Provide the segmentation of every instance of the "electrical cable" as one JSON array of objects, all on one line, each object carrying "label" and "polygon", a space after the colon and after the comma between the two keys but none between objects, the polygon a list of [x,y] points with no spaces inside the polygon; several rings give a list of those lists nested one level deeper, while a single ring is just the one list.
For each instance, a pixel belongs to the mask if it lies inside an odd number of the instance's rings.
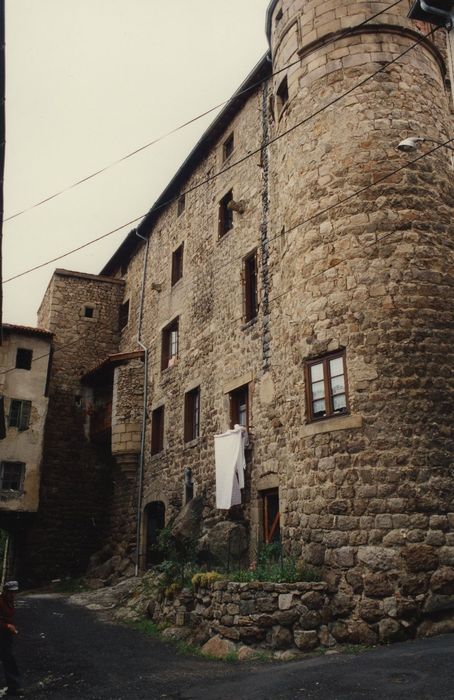
[{"label": "electrical cable", "polygon": [[157,206],[150,209],[146,214],[142,214],[126,223],[78,247],[44,262],[4,280],[3,285],[48,265],[83,249],[133,224],[147,216],[163,208],[168,206],[182,196],[190,193],[211,182],[227,172],[260,153],[266,148],[309,121],[350,94],[356,89],[364,85],[408,53],[421,43],[436,30],[431,30],[396,57],[383,65],[371,74],[357,83],[347,91],[338,96],[282,133],[277,135],[261,146],[243,157],[214,174],[206,178],[200,182]]},{"label": "electrical cable", "polygon": [[[231,101],[231,97],[201,113],[162,135],[126,154],[107,165],[36,203],[25,208],[5,218],[4,223],[14,219],[54,199],[88,181],[103,173],[174,134],[226,105]],[[333,38],[328,43],[332,43],[340,40],[348,36],[375,19],[381,15],[384,14],[402,2],[402,0],[397,0],[384,9],[376,13],[354,27],[346,29],[345,31]],[[300,62],[300,58],[294,61],[268,76],[254,83],[250,86],[233,95],[235,99],[254,90],[264,82],[287,70]]]}]

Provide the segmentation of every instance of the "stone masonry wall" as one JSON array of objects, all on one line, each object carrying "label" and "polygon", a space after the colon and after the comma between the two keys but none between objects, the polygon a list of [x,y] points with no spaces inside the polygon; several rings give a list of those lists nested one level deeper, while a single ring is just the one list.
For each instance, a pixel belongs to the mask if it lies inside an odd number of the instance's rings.
[{"label": "stone masonry wall", "polygon": [[[29,558],[27,565],[29,578],[34,581],[45,580],[61,575],[78,574],[84,571],[89,555],[99,548],[105,534],[105,512],[110,496],[109,451],[98,449],[87,442],[84,432],[85,417],[82,410],[80,377],[103,361],[107,355],[117,351],[118,339],[118,309],[123,297],[123,283],[117,280],[57,270],[50,283],[39,320],[54,332],[54,351],[49,396],[48,420],[45,435],[39,513],[28,543]],[[86,305],[94,309],[91,317],[84,316]]]},{"label": "stone masonry wall", "polygon": [[[454,594],[452,442],[453,392],[452,310],[444,301],[452,296],[454,178],[448,152],[443,148],[382,182],[377,181],[419,154],[400,154],[395,149],[402,137],[421,134],[442,141],[449,137],[452,126],[439,54],[428,42],[413,49],[390,67],[383,66],[419,40],[402,4],[363,31],[343,39],[330,34],[364,19],[383,7],[381,3],[279,2],[284,15],[272,37],[275,70],[300,56],[300,63],[288,71],[289,100],[274,124],[274,136],[279,136],[383,67],[381,73],[273,144],[270,150],[271,213],[275,233],[270,256],[271,288],[271,354],[276,360],[270,372],[277,391],[276,418],[285,428],[285,447],[278,455],[283,538],[294,554],[323,569],[331,586],[352,608],[352,618],[369,625],[386,619],[390,605],[395,612],[394,633],[414,633],[415,611],[430,610],[452,626],[451,602],[436,597],[441,578],[446,594]],[[304,399],[304,362],[345,348],[350,404],[350,414],[310,423]],[[355,635],[354,629],[345,625],[345,640]],[[351,196],[376,182],[376,186]]]}]

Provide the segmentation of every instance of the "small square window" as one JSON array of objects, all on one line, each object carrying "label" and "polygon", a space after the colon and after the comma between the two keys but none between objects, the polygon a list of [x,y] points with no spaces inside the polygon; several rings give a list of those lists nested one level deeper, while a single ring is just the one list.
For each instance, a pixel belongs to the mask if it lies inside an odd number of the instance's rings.
[{"label": "small square window", "polygon": [[182,244],[172,253],[172,265],[171,282],[172,286],[183,277],[183,260],[184,244]]},{"label": "small square window", "polygon": [[8,462],[6,461],[1,463],[0,480],[0,490],[16,491],[20,491],[22,488],[25,468],[25,464],[20,462]]},{"label": "small square window", "polygon": [[200,387],[198,387],[185,394],[184,430],[184,438],[185,442],[189,442],[198,438],[200,434]]},{"label": "small square window", "polygon": [[164,447],[164,406],[161,406],[152,411],[152,431],[151,450],[151,454],[154,455],[158,454],[163,451]]},{"label": "small square window", "polygon": [[244,259],[243,266],[244,302],[244,315],[246,323],[256,318],[258,310],[257,289],[257,253],[255,251]]},{"label": "small square window", "polygon": [[16,361],[15,368],[21,369],[30,370],[32,363],[33,351],[28,349],[18,348],[16,355]]},{"label": "small square window", "polygon": [[85,306],[84,311],[84,316],[87,318],[93,318],[94,316],[94,307],[90,306]]},{"label": "small square window", "polygon": [[162,330],[162,335],[161,371],[173,365],[178,356],[179,344],[179,320],[177,317],[172,323]]},{"label": "small square window", "polygon": [[309,420],[318,420],[348,413],[348,395],[345,356],[345,352],[327,355],[323,358],[307,362],[305,367],[307,394],[307,411]]},{"label": "small square window", "polygon": [[232,155],[234,148],[234,136],[233,131],[228,137],[223,144],[223,161],[225,161]]},{"label": "small square window", "polygon": [[289,99],[288,85],[287,78],[288,77],[284,77],[279,86],[276,93],[277,99],[277,104],[278,114],[280,114],[287,103]]},{"label": "small square window", "polygon": [[119,306],[119,329],[120,331],[127,326],[129,319],[129,299]]},{"label": "small square window", "polygon": [[230,402],[230,423],[232,430],[235,424],[237,424],[249,428],[249,398],[248,385],[246,384],[230,392],[229,396]]},{"label": "small square window", "polygon": [[231,203],[233,202],[233,192],[231,189],[221,200],[219,204],[219,227],[218,229],[220,238],[233,228],[233,211],[231,207]]},{"label": "small square window", "polygon": [[185,194],[181,194],[183,195],[180,195],[177,201],[177,216],[179,216],[184,212],[185,208]]},{"label": "small square window", "polygon": [[32,401],[19,400],[13,399],[10,405],[8,423],[10,427],[16,427],[21,431],[27,430],[29,427]]}]

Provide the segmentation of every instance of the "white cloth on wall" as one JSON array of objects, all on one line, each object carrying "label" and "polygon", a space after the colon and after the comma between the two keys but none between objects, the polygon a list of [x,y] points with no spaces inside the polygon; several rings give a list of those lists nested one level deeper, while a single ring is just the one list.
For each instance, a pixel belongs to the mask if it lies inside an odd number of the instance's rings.
[{"label": "white cloth on wall", "polygon": [[216,493],[216,507],[219,509],[228,509],[235,505],[241,504],[241,489],[244,488],[244,473],[246,466],[244,450],[249,444],[247,432],[245,428],[239,425],[235,425],[234,429],[219,435],[215,435]]}]

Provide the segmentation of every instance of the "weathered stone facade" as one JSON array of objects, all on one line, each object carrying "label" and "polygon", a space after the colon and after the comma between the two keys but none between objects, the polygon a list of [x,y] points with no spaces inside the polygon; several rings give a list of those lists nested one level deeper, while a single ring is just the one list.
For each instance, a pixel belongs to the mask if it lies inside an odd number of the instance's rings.
[{"label": "weathered stone facade", "polygon": [[[271,2],[267,21],[272,61],[264,58],[211,127],[138,228],[130,234],[93,285],[115,295],[115,304],[129,302],[129,320],[118,341],[111,330],[97,361],[112,353],[144,352],[148,370],[145,384],[139,361],[116,367],[113,383],[112,453],[128,467],[109,540],[132,554],[134,529],[138,527],[135,563],[142,569],[146,561],[148,516],[154,504],[162,504],[167,523],[186,501],[184,470],[191,469],[195,495],[204,496],[204,529],[225,518],[242,521],[249,530],[252,551],[263,536],[265,495],[272,490],[279,502],[281,538],[286,551],[322,569],[332,593],[344,601],[342,617],[369,629],[371,637],[384,638],[386,625],[398,635],[416,632],[422,613],[450,619],[454,589],[453,378],[452,296],[454,175],[448,152],[442,147],[402,168],[413,156],[395,150],[402,137],[417,134],[445,142],[453,129],[440,36],[424,38],[429,28],[406,19],[407,1],[387,11],[381,2],[279,0]],[[225,513],[215,509],[214,435],[230,427],[233,392],[246,386],[250,443],[243,505]],[[348,394],[343,408],[314,417],[308,377],[312,361],[327,362],[334,352],[343,358]],[[245,259],[256,250],[258,311],[249,319],[245,293]],[[200,388],[200,434],[185,441],[185,394]],[[163,444],[151,454],[152,422],[158,408],[163,426]],[[177,328],[178,350],[170,363],[162,359],[169,328]],[[66,354],[60,377],[69,372],[75,392],[80,358]],[[177,280],[174,275],[175,252],[183,245],[183,263]],[[147,405],[143,453],[141,447],[144,391]],[[83,373],[96,365],[96,352],[83,361]],[[346,621],[344,639],[356,639],[351,623]],[[68,341],[76,321],[65,314]],[[362,27],[351,29],[379,11],[384,12]],[[221,208],[226,197],[233,201],[227,212]],[[223,229],[223,217],[232,215],[231,225]],[[47,325],[58,334],[59,319]],[[140,523],[134,514],[134,503],[139,503]]]}]

